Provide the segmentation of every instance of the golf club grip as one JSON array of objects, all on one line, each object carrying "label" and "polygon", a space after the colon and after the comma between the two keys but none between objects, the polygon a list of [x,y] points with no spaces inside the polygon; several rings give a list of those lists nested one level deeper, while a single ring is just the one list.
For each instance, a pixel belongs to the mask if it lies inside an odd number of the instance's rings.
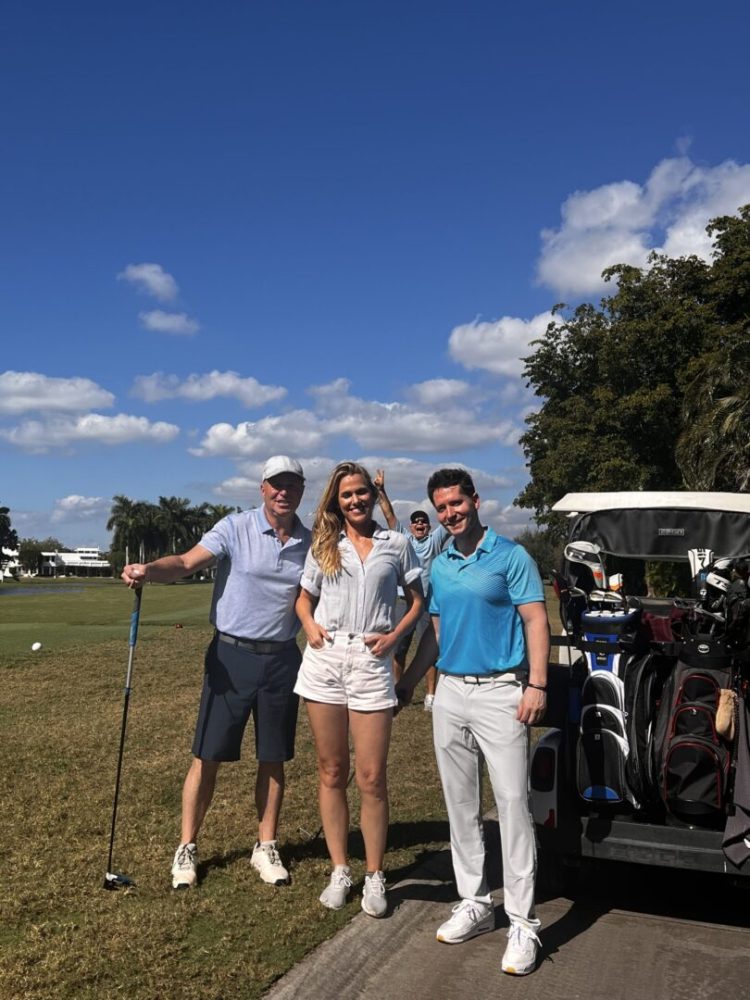
[{"label": "golf club grip", "polygon": [[142,592],[142,588],[135,589],[134,607],[131,616],[131,620],[129,640],[129,645],[131,648],[136,646],[139,620]]}]

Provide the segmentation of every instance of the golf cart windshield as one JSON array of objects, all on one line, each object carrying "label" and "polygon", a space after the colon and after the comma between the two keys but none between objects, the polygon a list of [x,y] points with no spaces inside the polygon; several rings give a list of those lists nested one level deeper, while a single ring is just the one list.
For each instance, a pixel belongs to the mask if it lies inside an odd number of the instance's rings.
[{"label": "golf cart windshield", "polygon": [[598,544],[602,551],[611,555],[648,560],[688,561],[688,550],[702,547],[724,556],[736,556],[750,551],[750,496],[737,494],[665,493],[623,493],[605,494],[568,494],[554,506],[554,510],[571,514],[574,518],[568,541],[584,540]]}]

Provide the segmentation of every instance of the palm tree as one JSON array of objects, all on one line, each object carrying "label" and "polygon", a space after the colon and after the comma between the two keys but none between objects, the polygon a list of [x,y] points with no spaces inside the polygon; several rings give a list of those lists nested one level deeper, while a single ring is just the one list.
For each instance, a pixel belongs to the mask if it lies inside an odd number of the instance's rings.
[{"label": "palm tree", "polygon": [[183,547],[189,544],[192,540],[192,530],[195,519],[192,513],[189,499],[178,497],[168,497],[160,496],[155,515],[155,522],[166,536],[169,551],[173,554],[177,552],[178,546]]},{"label": "palm tree", "polygon": [[138,540],[138,532],[141,524],[142,514],[140,502],[132,500],[124,495],[115,495],[106,528],[113,533],[112,549],[124,551],[126,564],[130,564],[130,549],[136,545]]}]

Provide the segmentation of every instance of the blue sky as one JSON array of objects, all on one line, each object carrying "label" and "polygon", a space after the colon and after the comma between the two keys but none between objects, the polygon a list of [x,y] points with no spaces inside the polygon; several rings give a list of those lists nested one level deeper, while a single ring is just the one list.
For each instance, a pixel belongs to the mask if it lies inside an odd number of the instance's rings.
[{"label": "blue sky", "polygon": [[0,463],[0,498],[21,537],[54,534],[69,545],[108,544],[104,526],[113,494],[154,501],[163,494],[246,506],[257,502],[260,469],[267,455],[285,451],[303,460],[309,481],[302,512],[310,514],[333,462],[350,457],[387,470],[387,486],[401,513],[425,502],[425,479],[438,465],[462,463],[475,473],[487,522],[513,536],[530,517],[511,505],[527,478],[517,440],[536,401],[524,388],[520,360],[558,302],[598,301],[602,268],[617,261],[643,264],[650,249],[708,255],[704,224],[750,201],[750,139],[745,49],[750,19],[743,4],[725,3],[539,3],[506,10],[496,2],[200,2],[38,2],[6,4],[0,19],[0,200]]}]

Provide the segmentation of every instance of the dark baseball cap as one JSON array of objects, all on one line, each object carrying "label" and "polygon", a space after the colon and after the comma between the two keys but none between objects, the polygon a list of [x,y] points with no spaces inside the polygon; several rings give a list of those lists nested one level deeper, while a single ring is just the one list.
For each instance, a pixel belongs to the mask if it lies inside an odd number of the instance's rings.
[{"label": "dark baseball cap", "polygon": [[410,516],[410,522],[413,523],[419,520],[423,520],[430,524],[430,519],[428,515],[425,511],[421,510],[415,510]]}]

